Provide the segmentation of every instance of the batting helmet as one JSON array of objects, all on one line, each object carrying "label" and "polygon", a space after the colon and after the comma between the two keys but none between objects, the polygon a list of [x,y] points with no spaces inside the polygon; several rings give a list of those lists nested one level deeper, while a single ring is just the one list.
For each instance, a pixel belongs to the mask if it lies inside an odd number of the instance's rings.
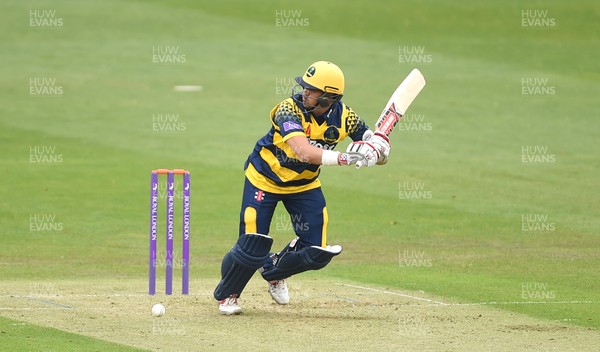
[{"label": "batting helmet", "polygon": [[307,89],[320,90],[331,95],[343,95],[345,86],[345,81],[343,71],[336,65],[327,61],[318,61],[309,66],[303,76],[295,78],[296,82],[302,87]]}]

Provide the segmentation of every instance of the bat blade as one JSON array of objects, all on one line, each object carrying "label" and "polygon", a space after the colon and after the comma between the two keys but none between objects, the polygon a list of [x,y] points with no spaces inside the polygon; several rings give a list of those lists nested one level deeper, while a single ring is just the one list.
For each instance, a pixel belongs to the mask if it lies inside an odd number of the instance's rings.
[{"label": "bat blade", "polygon": [[397,88],[390,98],[381,114],[376,122],[376,130],[388,136],[389,136],[401,118],[405,115],[406,111],[426,84],[425,78],[419,70],[415,68],[409,74]]}]

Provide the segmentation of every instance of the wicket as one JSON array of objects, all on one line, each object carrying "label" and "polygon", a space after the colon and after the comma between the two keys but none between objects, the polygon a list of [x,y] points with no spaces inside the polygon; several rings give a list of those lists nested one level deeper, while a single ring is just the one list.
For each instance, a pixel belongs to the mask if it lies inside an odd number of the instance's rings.
[{"label": "wicket", "polygon": [[182,236],[182,294],[189,294],[189,261],[190,219],[190,172],[182,169],[158,169],[151,172],[150,223],[150,248],[149,271],[149,294],[154,295],[156,291],[157,244],[158,231],[157,227],[158,217],[158,185],[159,175],[167,175],[166,196],[167,203],[166,212],[166,255],[165,259],[166,275],[166,285],[165,294],[172,295],[173,269],[174,219],[175,215],[174,208],[174,201],[175,175],[182,175],[183,179],[182,191],[183,195]]}]

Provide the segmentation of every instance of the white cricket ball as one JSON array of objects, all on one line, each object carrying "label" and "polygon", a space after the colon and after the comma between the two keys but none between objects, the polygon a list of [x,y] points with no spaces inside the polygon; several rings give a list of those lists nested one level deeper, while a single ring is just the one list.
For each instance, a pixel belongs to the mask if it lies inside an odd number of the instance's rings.
[{"label": "white cricket ball", "polygon": [[163,316],[164,315],[166,310],[164,306],[161,304],[155,304],[152,308],[152,314],[157,317]]}]

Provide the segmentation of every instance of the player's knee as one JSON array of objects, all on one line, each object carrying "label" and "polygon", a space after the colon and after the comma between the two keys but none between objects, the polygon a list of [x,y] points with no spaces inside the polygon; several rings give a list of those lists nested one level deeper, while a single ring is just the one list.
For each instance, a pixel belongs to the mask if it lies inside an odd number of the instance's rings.
[{"label": "player's knee", "polygon": [[273,239],[267,235],[255,234],[246,234],[239,237],[237,242],[229,252],[223,258],[221,269],[222,278],[214,292],[214,297],[218,300],[228,297],[233,294],[240,295],[247,283],[253,275],[256,270],[260,267],[268,260]]},{"label": "player's knee", "polygon": [[262,266],[269,254],[273,241],[273,240],[270,236],[258,234],[246,234],[239,237],[236,243],[230,251],[231,259],[235,262],[246,267],[256,269]]}]

